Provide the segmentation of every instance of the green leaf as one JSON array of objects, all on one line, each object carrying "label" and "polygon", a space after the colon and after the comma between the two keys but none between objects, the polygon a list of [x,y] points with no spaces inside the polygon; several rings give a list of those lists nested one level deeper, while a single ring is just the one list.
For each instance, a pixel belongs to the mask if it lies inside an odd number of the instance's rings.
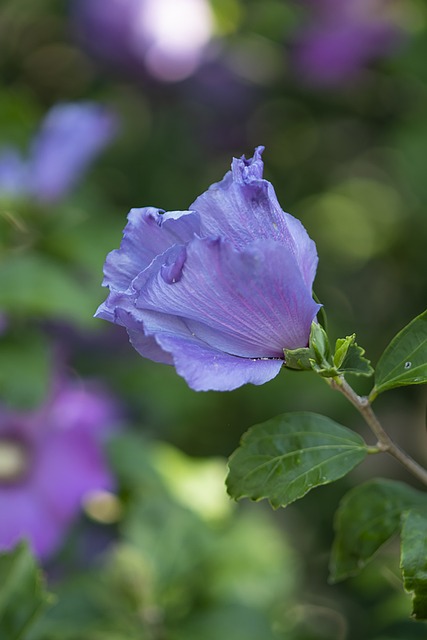
[{"label": "green leaf", "polygon": [[335,517],[335,525],[336,535],[332,550],[330,568],[331,581],[335,582],[356,574],[360,571],[374,554],[395,534],[399,532],[402,513],[413,506],[427,504],[426,495],[400,482],[382,479],[377,479],[354,488],[345,495],[340,504]]},{"label": "green leaf", "polygon": [[9,640],[19,640],[23,639],[31,627],[52,599],[45,590],[41,572],[25,544],[20,543],[12,552],[0,555],[0,574],[1,578],[0,591],[0,637]]},{"label": "green leaf", "polygon": [[336,342],[335,352],[333,360],[336,367],[339,373],[350,373],[368,376],[372,375],[374,371],[368,359],[364,357],[365,350],[355,343],[355,334],[339,339]]},{"label": "green leaf", "polygon": [[337,339],[336,343],[334,356],[333,358],[334,364],[337,368],[341,367],[347,355],[349,348],[354,341],[356,335],[354,334],[345,338]]},{"label": "green leaf", "polygon": [[427,383],[427,310],[413,320],[394,337],[382,355],[376,368],[375,385],[370,395],[371,402],[380,393],[395,387]]},{"label": "green leaf", "polygon": [[227,480],[228,493],[235,499],[247,497],[253,500],[268,499],[273,507],[285,506],[302,497],[311,489],[317,486],[329,483],[342,477],[363,460],[367,453],[367,446],[359,435],[321,415],[305,412],[284,414],[252,428],[242,437],[241,445],[231,457],[229,463],[230,470]]},{"label": "green leaf", "polygon": [[423,620],[427,620],[427,509],[414,509],[405,514],[403,518],[401,538],[401,566],[405,589],[413,595],[413,609],[412,614],[416,619]]}]

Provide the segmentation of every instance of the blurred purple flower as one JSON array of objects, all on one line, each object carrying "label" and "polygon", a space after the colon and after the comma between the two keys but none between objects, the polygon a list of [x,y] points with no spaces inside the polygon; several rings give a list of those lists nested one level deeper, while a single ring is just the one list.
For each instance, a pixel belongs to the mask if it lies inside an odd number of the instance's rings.
[{"label": "blurred purple flower", "polygon": [[403,32],[390,11],[391,3],[387,0],[304,0],[311,13],[310,23],[300,31],[296,38],[294,52],[294,62],[297,71],[301,73],[304,79],[314,85],[338,85],[354,79],[367,63],[374,59],[390,55],[401,41]]},{"label": "blurred purple flower", "polygon": [[95,103],[85,102],[57,105],[51,109],[44,120],[39,131],[33,140],[26,160],[21,157],[16,149],[10,147],[0,150],[0,191],[12,197],[28,197],[42,203],[53,203],[65,197],[96,157],[111,140],[117,131],[117,119],[109,110]]},{"label": "blurred purple flower", "polygon": [[211,37],[213,29],[213,18],[208,0],[108,0],[72,0],[71,4],[73,21],[78,40],[96,58],[135,76],[141,76],[146,72],[160,81],[178,81],[190,76],[202,60],[205,48]]},{"label": "blurred purple flower", "polygon": [[22,538],[26,538],[37,555],[44,558],[57,549],[69,525],[78,514],[84,498],[94,491],[112,489],[114,483],[102,451],[102,441],[112,427],[117,415],[116,408],[109,396],[98,388],[84,387],[80,382],[62,381],[53,397],[36,411],[25,414],[0,408],[0,510],[3,515],[0,524],[0,549],[8,549]]},{"label": "blurred purple flower", "polygon": [[231,390],[249,382],[260,385],[276,376],[283,364],[283,350],[307,346],[311,324],[319,309],[312,297],[312,287],[317,265],[316,247],[299,220],[281,210],[272,185],[263,178],[262,147],[258,147],[252,159],[233,159],[232,168],[219,183],[214,184],[194,202],[189,211],[164,212],[152,207],[131,210],[120,249],[111,252],[106,259],[104,285],[110,288],[109,296],[97,311],[97,316],[126,327],[132,344],[141,355],[155,361],[174,365],[179,373],[194,390]]}]

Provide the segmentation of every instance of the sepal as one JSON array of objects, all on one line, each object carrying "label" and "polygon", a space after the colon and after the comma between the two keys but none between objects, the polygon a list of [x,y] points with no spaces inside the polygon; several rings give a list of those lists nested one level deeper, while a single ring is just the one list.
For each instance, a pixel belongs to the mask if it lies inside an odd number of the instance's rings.
[{"label": "sepal", "polygon": [[337,339],[333,355],[325,328],[316,322],[312,322],[308,347],[291,350],[284,350],[285,366],[290,369],[307,371],[312,370],[323,377],[334,378],[347,373],[369,376],[374,372],[368,359],[364,357],[365,350],[355,342],[355,334],[342,338]]}]

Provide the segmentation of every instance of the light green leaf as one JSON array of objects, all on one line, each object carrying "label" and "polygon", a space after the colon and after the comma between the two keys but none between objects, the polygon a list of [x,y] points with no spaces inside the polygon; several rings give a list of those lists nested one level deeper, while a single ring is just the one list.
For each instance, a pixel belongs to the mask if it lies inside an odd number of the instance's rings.
[{"label": "light green leaf", "polygon": [[370,395],[371,402],[380,393],[394,387],[427,383],[427,310],[413,320],[394,337],[382,355],[376,368],[375,385]]},{"label": "light green leaf", "polygon": [[401,566],[405,589],[413,595],[413,609],[412,614],[416,619],[423,620],[427,620],[427,508],[425,509],[414,509],[405,514],[403,518],[401,538]]},{"label": "light green leaf", "polygon": [[1,578],[0,589],[0,637],[9,640],[22,640],[31,627],[51,600],[51,596],[45,591],[41,572],[25,544],[19,544],[11,553],[0,554],[0,574]]},{"label": "light green leaf", "polygon": [[369,560],[380,548],[386,542],[395,534],[399,532],[402,513],[414,505],[427,505],[426,495],[400,482],[382,479],[376,479],[357,487],[348,492],[342,500],[335,516],[335,525],[336,535],[332,550],[330,568],[331,580],[335,582],[356,574],[362,569]]},{"label": "light green leaf", "polygon": [[374,371],[368,359],[364,357],[365,350],[355,343],[356,336],[354,334],[337,340],[336,343],[334,358],[334,363],[339,373],[352,373],[358,375],[363,375],[368,376],[372,375]]},{"label": "light green leaf", "polygon": [[338,369],[342,365],[347,355],[349,348],[354,341],[355,337],[355,334],[353,334],[344,338],[337,339],[335,348],[335,352],[333,358],[334,364]]},{"label": "light green leaf", "polygon": [[247,497],[253,500],[268,499],[273,507],[285,506],[302,497],[312,488],[335,481],[343,476],[363,460],[367,453],[367,446],[359,435],[323,416],[314,413],[303,412],[284,414],[252,428],[243,436],[240,446],[231,457],[229,463],[230,470],[227,480],[228,493],[235,499]]}]

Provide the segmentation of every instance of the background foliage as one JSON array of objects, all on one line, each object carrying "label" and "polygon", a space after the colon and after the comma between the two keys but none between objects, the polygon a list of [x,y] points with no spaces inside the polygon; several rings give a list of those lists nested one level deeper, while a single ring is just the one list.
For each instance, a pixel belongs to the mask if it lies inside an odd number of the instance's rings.
[{"label": "background foliage", "polygon": [[[354,410],[314,376],[288,371],[263,387],[248,386],[229,393],[194,393],[171,368],[142,360],[129,346],[123,331],[91,317],[106,293],[100,287],[105,254],[119,244],[127,210],[138,205],[182,210],[228,169],[232,156],[251,155],[255,146],[265,144],[266,177],[274,184],[283,208],[300,218],[317,244],[320,260],[315,292],[328,311],[331,334],[335,337],[354,333],[373,363],[396,332],[425,309],[427,257],[427,191],[425,173],[427,86],[427,8],[422,1],[393,2],[402,36],[393,51],[363,64],[357,74],[331,86],[308,82],[295,63],[295,42],[311,5],[275,0],[211,0],[216,32],[209,54],[195,73],[179,82],[162,82],[142,70],[136,72],[92,58],[76,35],[73,4],[42,0],[4,0],[0,8],[0,146],[15,145],[24,152],[48,109],[59,102],[95,100],[114,109],[121,123],[117,136],[68,197],[48,208],[1,193],[0,214],[0,405],[14,411],[31,411],[45,401],[59,359],[79,380],[98,379],[123,407],[119,435],[109,444],[109,461],[119,486],[106,516],[88,508],[74,524],[58,552],[43,564],[44,579],[23,546],[0,559],[0,629],[2,637],[35,640],[120,639],[193,640],[324,639],[409,640],[426,637],[425,625],[407,620],[411,605],[398,580],[397,553],[393,539],[358,577],[327,587],[328,551],[332,538],[332,516],[344,491],[373,475],[410,482],[400,466],[381,456],[370,457],[340,482],[314,490],[301,502],[274,513],[266,504],[232,504],[224,494],[225,458],[235,449],[244,430],[285,411],[312,411],[326,414],[370,439]],[[425,387],[414,386],[377,399],[377,410],[399,442],[425,462]],[[19,594],[29,604],[18,614],[12,609]],[[369,381],[356,380],[360,393],[369,391]]]}]

